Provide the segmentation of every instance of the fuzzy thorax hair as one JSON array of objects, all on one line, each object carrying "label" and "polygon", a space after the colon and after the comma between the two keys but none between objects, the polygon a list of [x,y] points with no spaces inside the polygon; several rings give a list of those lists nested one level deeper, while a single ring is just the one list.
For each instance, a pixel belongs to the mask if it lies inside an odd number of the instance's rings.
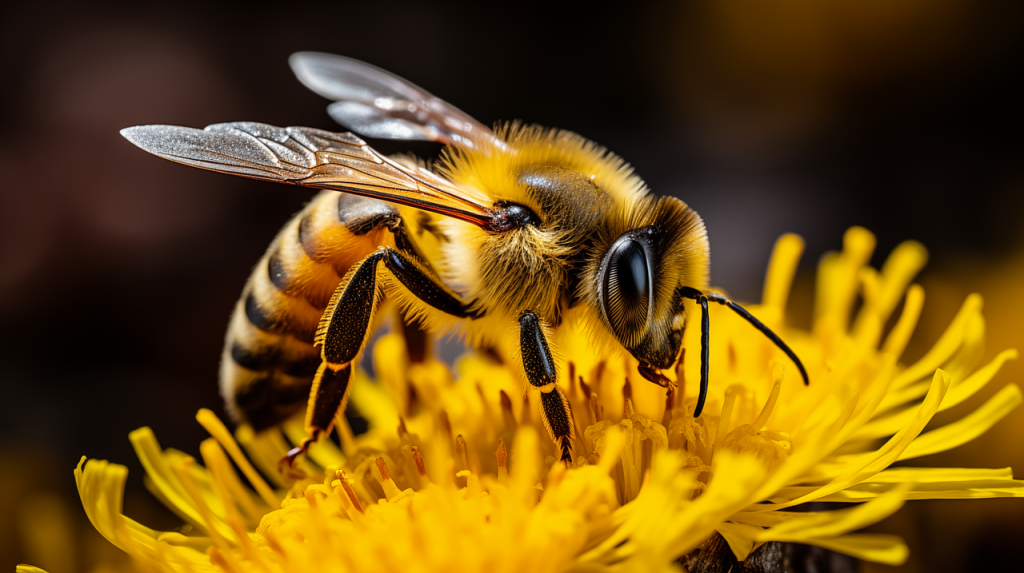
[{"label": "fuzzy thorax hair", "polygon": [[[701,218],[678,199],[654,197],[625,161],[596,144],[570,132],[512,123],[495,130],[508,143],[507,148],[485,147],[475,150],[448,148],[438,171],[456,184],[491,198],[494,203],[507,202],[527,206],[540,218],[540,224],[497,234],[448,218],[437,221],[451,240],[444,245],[444,265],[439,272],[480,310],[492,316],[498,313],[506,324],[524,310],[532,310],[548,324],[558,324],[565,301],[574,298],[590,310],[580,316],[598,330],[607,330],[608,324],[597,301],[598,271],[602,258],[617,238],[627,231],[656,226],[660,237],[654,271],[657,281],[654,322],[671,311],[677,301],[673,300],[677,286],[706,287],[708,270],[708,242]],[[573,271],[582,278],[577,285],[568,284]],[[557,178],[558,193],[544,184]]]}]

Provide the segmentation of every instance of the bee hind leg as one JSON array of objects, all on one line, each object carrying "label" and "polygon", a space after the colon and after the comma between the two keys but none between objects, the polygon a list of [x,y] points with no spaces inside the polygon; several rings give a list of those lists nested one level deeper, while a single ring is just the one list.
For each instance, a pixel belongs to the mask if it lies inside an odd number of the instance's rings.
[{"label": "bee hind leg", "polygon": [[306,412],[305,426],[308,436],[301,445],[291,450],[280,460],[279,465],[293,465],[321,435],[329,433],[333,426],[335,417],[347,400],[352,363],[365,344],[370,325],[381,297],[381,288],[376,274],[384,252],[378,250],[361,261],[335,291],[320,321],[315,338],[314,345],[320,348],[322,361],[313,380]]},{"label": "bee hind leg", "polygon": [[353,362],[366,344],[371,324],[383,294],[383,288],[379,275],[381,265],[417,298],[441,311],[460,317],[470,316],[467,307],[426,270],[403,253],[387,247],[382,247],[361,261],[335,291],[319,324],[314,343],[321,351],[322,361],[313,382],[306,414],[305,426],[309,437],[282,458],[280,464],[292,465],[320,436],[331,432],[336,414],[343,409],[348,396]]},{"label": "bee hind leg", "polygon": [[304,455],[312,444],[318,440],[321,434],[330,433],[337,412],[344,410],[348,397],[349,382],[351,375],[351,363],[335,370],[333,365],[323,361],[314,379],[307,409],[306,426],[308,437],[298,446],[292,449],[279,460],[279,467],[293,467],[299,456]]},{"label": "bee hind leg", "polygon": [[541,392],[541,408],[545,427],[558,448],[560,453],[560,459],[567,464],[572,462],[572,445],[575,439],[575,430],[571,411],[568,401],[556,384],[557,374],[554,361],[540,319],[531,311],[525,311],[519,316],[520,334],[520,348],[523,365],[528,381]]}]

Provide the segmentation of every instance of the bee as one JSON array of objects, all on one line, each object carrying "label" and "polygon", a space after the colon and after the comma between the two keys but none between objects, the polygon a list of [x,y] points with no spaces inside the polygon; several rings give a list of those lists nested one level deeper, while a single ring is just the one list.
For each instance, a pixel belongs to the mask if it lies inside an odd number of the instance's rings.
[{"label": "bee", "polygon": [[[686,314],[683,301],[694,300],[701,306],[701,382],[693,417],[700,416],[708,390],[709,302],[729,306],[769,338],[793,360],[807,384],[807,373],[796,354],[776,335],[743,308],[719,293],[708,292],[709,246],[704,221],[679,198],[655,196],[620,157],[572,132],[513,123],[491,130],[463,112],[405,80],[371,65],[339,56],[305,52],[290,57],[291,68],[306,86],[333,101],[329,115],[352,132],[336,133],[305,127],[278,127],[252,122],[220,123],[200,129],[159,125],[130,127],[121,132],[130,142],[160,157],[202,169],[324,190],[284,226],[251,274],[231,318],[222,359],[221,388],[231,413],[257,430],[270,428],[305,407],[306,439],[281,460],[291,464],[321,436],[329,432],[346,403],[354,364],[364,349],[383,299],[395,301],[406,319],[433,333],[459,332],[475,347],[500,347],[512,327],[518,339],[515,354],[527,387],[539,392],[542,419],[564,462],[572,459],[575,428],[552,349],[571,322],[591,331],[596,346],[630,354],[643,378],[672,390],[672,382],[662,373],[679,359]],[[373,138],[434,141],[447,145],[433,168],[410,157],[386,157],[355,134]]]}]

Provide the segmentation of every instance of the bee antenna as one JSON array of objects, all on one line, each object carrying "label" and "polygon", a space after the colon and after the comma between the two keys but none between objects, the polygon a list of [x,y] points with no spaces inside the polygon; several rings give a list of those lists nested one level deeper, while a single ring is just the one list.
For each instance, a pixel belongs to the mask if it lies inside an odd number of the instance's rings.
[{"label": "bee antenna", "polygon": [[719,293],[706,293],[691,287],[681,287],[678,292],[684,298],[695,300],[702,306],[701,355],[701,375],[700,392],[694,414],[695,418],[699,416],[703,408],[707,392],[709,367],[708,363],[709,335],[708,302],[713,302],[727,306],[747,321],[769,339],[793,361],[799,370],[805,385],[809,385],[809,378],[804,366],[796,354],[781,338],[743,307]]}]

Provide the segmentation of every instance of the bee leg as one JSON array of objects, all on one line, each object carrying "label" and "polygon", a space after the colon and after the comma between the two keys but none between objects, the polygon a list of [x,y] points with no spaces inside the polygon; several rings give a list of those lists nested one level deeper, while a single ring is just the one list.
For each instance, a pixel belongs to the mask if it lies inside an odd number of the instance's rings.
[{"label": "bee leg", "polygon": [[280,462],[291,464],[321,435],[329,433],[338,412],[343,409],[347,397],[352,368],[351,364],[365,346],[374,315],[383,292],[378,276],[379,267],[382,262],[387,270],[414,295],[433,307],[450,314],[461,317],[470,316],[467,308],[436,279],[402,253],[384,246],[364,259],[334,293],[320,322],[314,344],[321,348],[322,363],[314,379],[307,408],[305,425],[309,436],[301,445],[288,453]]},{"label": "bee leg", "polygon": [[424,267],[418,264],[401,252],[386,247],[377,252],[383,254],[385,266],[398,281],[416,297],[425,303],[447,314],[462,318],[473,316],[466,305],[453,294],[436,278]]},{"label": "bee leg", "polygon": [[337,412],[344,410],[348,395],[348,388],[351,375],[351,364],[346,365],[337,370],[327,363],[323,361],[314,379],[307,408],[306,425],[308,436],[300,445],[290,450],[279,462],[280,467],[286,466],[293,467],[298,457],[306,453],[309,447],[318,440],[322,433],[329,433]]},{"label": "bee leg", "polygon": [[322,362],[314,378],[306,412],[305,426],[309,437],[283,457],[279,464],[291,465],[322,435],[330,432],[336,415],[342,409],[347,398],[352,369],[351,364],[365,344],[370,325],[382,294],[377,275],[378,265],[384,257],[384,251],[378,250],[364,259],[339,286],[334,293],[320,321],[313,345],[320,347]]},{"label": "bee leg", "polygon": [[561,460],[567,464],[572,461],[572,444],[575,438],[574,423],[568,401],[556,384],[557,374],[554,361],[539,318],[531,311],[524,311],[519,315],[520,335],[520,348],[523,365],[527,378],[531,385],[540,389],[542,411],[545,428],[559,449]]}]

